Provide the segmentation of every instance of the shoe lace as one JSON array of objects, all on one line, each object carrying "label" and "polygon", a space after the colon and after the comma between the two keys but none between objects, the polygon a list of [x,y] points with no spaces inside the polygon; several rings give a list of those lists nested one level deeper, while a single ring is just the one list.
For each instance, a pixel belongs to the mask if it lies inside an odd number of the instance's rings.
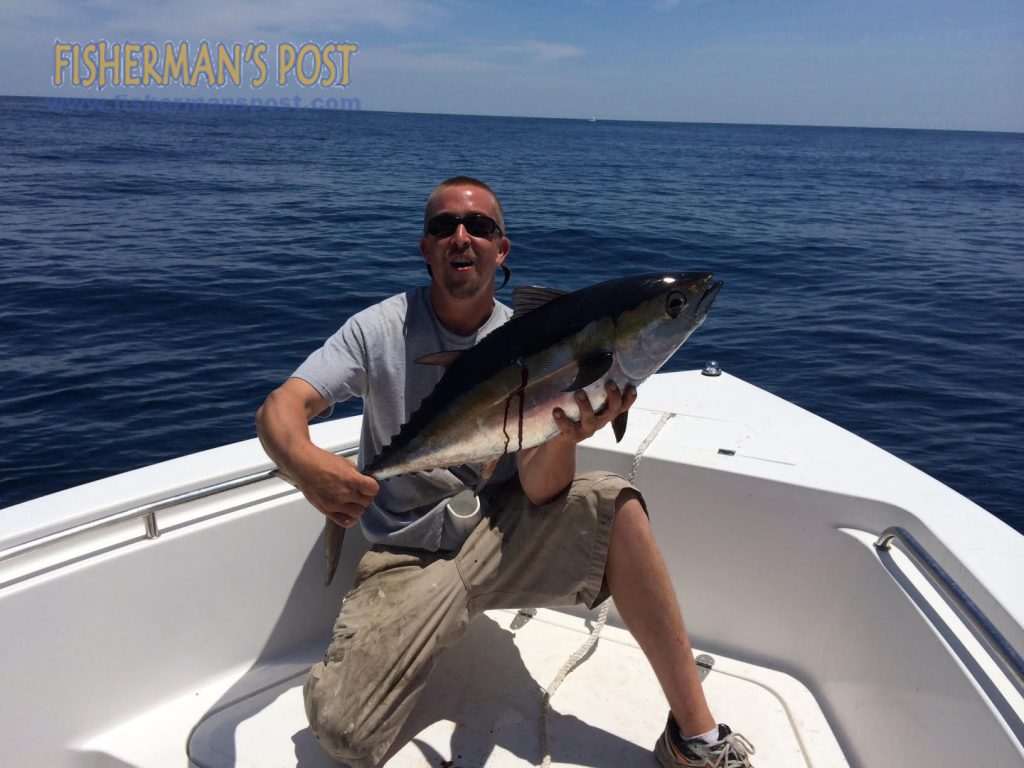
[{"label": "shoe lace", "polygon": [[711,745],[696,744],[689,746],[712,768],[731,768],[751,765],[745,758],[749,755],[755,754],[756,750],[748,739],[738,733],[729,733],[722,740]]}]

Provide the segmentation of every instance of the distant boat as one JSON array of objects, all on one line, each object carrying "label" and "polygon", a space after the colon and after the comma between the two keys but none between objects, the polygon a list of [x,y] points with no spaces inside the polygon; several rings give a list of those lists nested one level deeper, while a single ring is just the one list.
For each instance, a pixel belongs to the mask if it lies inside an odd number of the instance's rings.
[{"label": "distant boat", "polygon": [[588,118],[588,122],[597,122],[597,118],[592,116]]}]

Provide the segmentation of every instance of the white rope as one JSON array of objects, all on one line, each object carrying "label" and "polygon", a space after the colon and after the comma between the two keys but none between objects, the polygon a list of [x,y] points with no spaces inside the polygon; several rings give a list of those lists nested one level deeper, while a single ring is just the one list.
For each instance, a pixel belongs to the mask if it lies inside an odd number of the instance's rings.
[{"label": "white rope", "polygon": [[644,440],[638,447],[635,453],[631,471],[627,479],[631,484],[635,484],[640,464],[642,457],[649,446],[664,426],[674,415],[673,413],[663,413],[661,417],[655,426]]},{"label": "white rope", "polygon": [[550,700],[558,688],[567,676],[583,659],[590,651],[596,643],[606,622],[610,606],[610,601],[606,600],[602,603],[598,618],[585,642],[569,657],[550,685],[543,693],[540,718],[540,734],[542,755],[541,768],[550,768],[551,762],[549,735],[549,722]]},{"label": "white rope", "polygon": [[[585,659],[597,642],[606,623],[611,601],[607,599],[601,605],[597,620],[592,627],[590,634],[581,646],[571,654],[543,694],[540,715],[541,768],[550,768],[551,762],[549,735],[549,723],[550,701],[566,677]],[[657,435],[674,414],[670,413],[663,413],[659,421],[638,447],[635,453],[631,470],[627,479],[631,484],[635,484],[642,456]]]}]

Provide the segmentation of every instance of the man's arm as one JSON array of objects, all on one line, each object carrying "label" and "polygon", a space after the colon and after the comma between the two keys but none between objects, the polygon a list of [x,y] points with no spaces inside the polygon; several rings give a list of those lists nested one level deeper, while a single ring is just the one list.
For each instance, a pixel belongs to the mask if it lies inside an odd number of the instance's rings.
[{"label": "man's arm", "polygon": [[315,446],[310,439],[308,425],[310,419],[327,409],[328,403],[308,382],[297,378],[290,378],[269,395],[256,414],[257,431],[264,449],[284,474],[294,482],[313,506],[339,525],[346,528],[355,524],[380,488],[375,479],[360,473],[351,461]]},{"label": "man's arm", "polygon": [[585,393],[580,391],[575,394],[580,410],[580,422],[572,422],[561,409],[554,409],[553,415],[561,433],[540,446],[520,452],[517,456],[517,461],[521,485],[528,498],[535,505],[546,503],[563,491],[574,480],[576,469],[576,445],[629,409],[636,400],[636,388],[629,385],[623,394],[614,383],[608,382],[606,386],[607,402],[600,412],[595,413]]}]

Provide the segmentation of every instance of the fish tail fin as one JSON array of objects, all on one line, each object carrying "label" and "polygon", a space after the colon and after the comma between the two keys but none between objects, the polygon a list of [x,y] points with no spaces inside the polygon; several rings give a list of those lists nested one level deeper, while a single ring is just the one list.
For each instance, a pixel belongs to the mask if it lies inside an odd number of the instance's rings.
[{"label": "fish tail fin", "polygon": [[324,532],[324,586],[326,587],[330,585],[336,573],[340,560],[346,529],[338,525],[329,518],[326,518]]}]

